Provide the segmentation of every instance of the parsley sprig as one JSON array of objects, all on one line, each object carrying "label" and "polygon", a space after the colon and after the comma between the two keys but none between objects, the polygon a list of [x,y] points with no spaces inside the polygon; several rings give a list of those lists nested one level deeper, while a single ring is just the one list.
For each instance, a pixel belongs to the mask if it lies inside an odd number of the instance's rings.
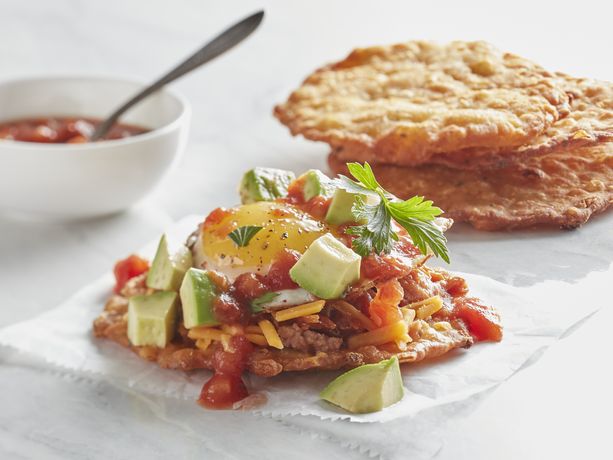
[{"label": "parsley sprig", "polygon": [[433,202],[420,196],[415,196],[403,202],[385,190],[377,181],[369,164],[348,163],[347,167],[354,180],[342,175],[335,181],[337,186],[349,192],[359,194],[351,211],[357,221],[366,223],[350,227],[346,230],[348,234],[357,236],[352,243],[354,251],[363,257],[373,253],[389,253],[392,248],[394,241],[398,241],[398,234],[393,230],[392,219],[404,228],[422,253],[426,254],[429,248],[434,254],[449,263],[449,255],[446,245],[446,239],[441,230],[432,221],[443,212],[440,208],[433,206]]},{"label": "parsley sprig", "polygon": [[228,236],[238,247],[244,247],[248,245],[250,241],[263,227],[259,226],[241,226],[229,233]]}]

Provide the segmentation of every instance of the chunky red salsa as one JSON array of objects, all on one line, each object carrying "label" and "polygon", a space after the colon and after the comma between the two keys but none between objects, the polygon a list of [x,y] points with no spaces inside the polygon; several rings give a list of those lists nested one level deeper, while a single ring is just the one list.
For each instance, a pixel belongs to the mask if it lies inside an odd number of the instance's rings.
[{"label": "chunky red salsa", "polygon": [[115,294],[119,294],[129,280],[146,272],[149,268],[149,262],[146,260],[138,256],[133,254],[124,259],[118,261],[115,265],[114,272],[116,283],[114,289]]},{"label": "chunky red salsa", "polygon": [[[93,133],[97,125],[101,123],[99,119],[80,117],[42,117],[14,120],[0,123],[0,139],[25,142],[46,143],[85,143]],[[116,123],[104,138],[106,140],[120,139],[146,133],[148,129],[138,126],[120,123]]]},{"label": "chunky red salsa", "polygon": [[217,349],[214,355],[213,364],[215,373],[213,377],[204,384],[198,402],[207,408],[218,409],[224,409],[232,407],[232,405],[248,396],[248,391],[241,377],[253,348],[252,344],[242,335],[236,335],[231,338],[227,351],[221,348]]}]

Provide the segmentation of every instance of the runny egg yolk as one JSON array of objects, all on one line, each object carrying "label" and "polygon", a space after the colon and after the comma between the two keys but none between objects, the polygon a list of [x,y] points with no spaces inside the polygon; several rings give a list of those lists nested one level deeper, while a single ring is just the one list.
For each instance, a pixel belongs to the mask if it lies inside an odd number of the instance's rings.
[{"label": "runny egg yolk", "polygon": [[[232,279],[242,273],[251,272],[263,275],[267,273],[274,258],[282,250],[286,248],[303,253],[315,239],[332,231],[328,226],[290,204],[274,202],[256,202],[227,210],[217,219],[209,219],[201,226],[197,242],[194,247],[194,257],[196,266],[221,272]],[[227,235],[241,226],[262,226],[261,230],[255,234],[246,246],[240,247]]]}]

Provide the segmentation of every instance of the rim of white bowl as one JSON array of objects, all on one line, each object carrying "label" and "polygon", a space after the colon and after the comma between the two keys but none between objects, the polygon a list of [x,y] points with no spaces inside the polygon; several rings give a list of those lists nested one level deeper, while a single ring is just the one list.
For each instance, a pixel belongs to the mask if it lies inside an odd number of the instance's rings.
[{"label": "rim of white bowl", "polygon": [[[191,113],[191,106],[185,97],[175,90],[165,86],[158,91],[169,95],[179,102],[180,106],[180,112],[173,120],[160,127],[135,136],[131,136],[119,139],[112,139],[78,144],[62,143],[46,143],[17,141],[6,139],[0,139],[0,150],[2,145],[10,145],[11,148],[16,148],[26,150],[63,150],[61,151],[82,149],[87,150],[97,150],[103,148],[136,143],[157,137],[175,129],[182,121],[187,116]],[[90,75],[84,74],[80,75],[35,76],[0,80],[0,87],[7,85],[24,82],[45,81],[61,80],[65,81],[74,80],[97,80],[111,82],[118,82],[131,83],[145,86],[148,84],[137,78],[123,77],[108,77],[97,75]]]}]

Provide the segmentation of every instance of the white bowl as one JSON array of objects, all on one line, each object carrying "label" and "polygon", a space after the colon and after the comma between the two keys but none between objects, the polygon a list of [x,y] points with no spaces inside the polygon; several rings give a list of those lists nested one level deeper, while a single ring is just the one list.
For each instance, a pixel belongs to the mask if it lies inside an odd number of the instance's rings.
[{"label": "white bowl", "polygon": [[[48,218],[73,219],[113,213],[127,208],[149,193],[179,159],[185,147],[191,111],[187,102],[174,92],[164,89],[148,98],[125,114],[120,121],[152,129],[148,133],[122,139],[80,144],[46,144],[0,140],[0,211]],[[109,78],[82,77],[25,79],[0,83],[0,122],[33,117],[62,116],[106,117],[119,105],[143,87],[142,83]]]}]

